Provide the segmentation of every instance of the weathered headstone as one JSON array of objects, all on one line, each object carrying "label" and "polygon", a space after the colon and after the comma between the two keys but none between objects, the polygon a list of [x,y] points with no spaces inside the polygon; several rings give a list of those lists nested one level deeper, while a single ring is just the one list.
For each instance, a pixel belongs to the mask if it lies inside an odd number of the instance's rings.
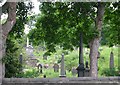
[{"label": "weathered headstone", "polygon": [[89,69],[88,62],[88,61],[87,60],[85,64],[87,69],[88,67]]},{"label": "weathered headstone", "polygon": [[74,66],[71,71],[73,76],[76,76],[77,72],[76,68]]},{"label": "weathered headstone", "polygon": [[65,72],[64,59],[64,54],[62,54],[61,63],[61,67],[60,76],[58,77],[66,77]]},{"label": "weathered headstone", "polygon": [[76,70],[77,70],[78,74],[78,77],[84,77],[84,69],[85,71],[84,64],[82,63],[80,63]]},{"label": "weathered headstone", "polygon": [[88,61],[87,60],[85,64],[86,66],[84,74],[84,77],[89,77],[90,75],[90,70],[88,65]]},{"label": "weathered headstone", "polygon": [[54,68],[54,72],[59,72],[59,66],[56,62],[53,67]]},{"label": "weathered headstone", "polygon": [[42,73],[42,64],[38,64],[37,66],[38,70],[38,72]]},{"label": "weathered headstone", "polygon": [[110,69],[114,68],[114,56],[112,51],[110,54]]}]

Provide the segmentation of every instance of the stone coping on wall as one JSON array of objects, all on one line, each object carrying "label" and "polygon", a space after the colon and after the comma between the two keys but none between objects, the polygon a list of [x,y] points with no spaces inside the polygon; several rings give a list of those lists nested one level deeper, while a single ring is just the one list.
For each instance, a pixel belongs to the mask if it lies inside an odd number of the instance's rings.
[{"label": "stone coping on wall", "polygon": [[75,77],[71,78],[3,78],[2,82],[3,81],[2,83],[119,83],[120,85],[119,81],[120,83],[120,77],[103,77],[99,78],[85,77],[80,77],[78,78]]}]

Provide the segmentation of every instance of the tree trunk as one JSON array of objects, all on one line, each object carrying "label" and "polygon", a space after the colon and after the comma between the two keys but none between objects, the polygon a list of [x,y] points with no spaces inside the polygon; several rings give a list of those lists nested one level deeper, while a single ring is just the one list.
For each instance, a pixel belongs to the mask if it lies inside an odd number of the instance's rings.
[{"label": "tree trunk", "polygon": [[[7,2],[7,6],[6,4],[3,6],[2,7],[3,10],[4,8],[3,7],[7,7],[6,10],[8,10],[8,17],[6,23],[5,22],[2,26],[0,23],[0,61],[3,57],[4,55],[5,57],[6,45],[6,40],[9,33],[16,22],[16,2]],[[2,79],[5,75],[5,66],[2,62],[1,60],[0,63],[0,78]]]},{"label": "tree trunk", "polygon": [[97,77],[98,73],[97,69],[98,69],[97,61],[98,63],[97,59],[98,53],[99,44],[101,37],[102,23],[102,19],[104,14],[104,10],[105,6],[104,3],[102,3],[98,2],[98,6],[96,19],[95,24],[95,30],[97,30],[99,34],[97,35],[99,36],[93,37],[95,38],[91,40],[90,45],[90,76],[93,77]]},{"label": "tree trunk", "polygon": [[2,12],[1,11],[2,9],[0,7],[0,85],[2,84],[2,61],[1,60],[3,56],[2,55],[2,31],[1,18]]}]

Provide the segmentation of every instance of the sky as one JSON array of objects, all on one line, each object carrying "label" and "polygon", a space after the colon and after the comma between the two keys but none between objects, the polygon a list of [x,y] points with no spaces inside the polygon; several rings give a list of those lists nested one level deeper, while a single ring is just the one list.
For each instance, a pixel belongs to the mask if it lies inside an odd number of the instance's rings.
[{"label": "sky", "polygon": [[[34,12],[36,14],[40,13],[39,8],[40,2],[39,2],[36,0],[32,0],[32,1],[34,5],[34,9],[33,7],[32,12]],[[28,25],[26,23],[25,27],[25,31],[24,29],[25,34],[28,34],[30,30]]]},{"label": "sky", "polygon": [[40,13],[39,8],[40,2],[37,1],[39,0],[32,0],[33,4],[34,2],[34,7],[32,11],[36,13],[34,14],[36,14]]},{"label": "sky", "polygon": [[[39,8],[40,2],[37,1],[39,0],[30,0],[33,2],[34,6],[34,9],[33,7],[32,12],[34,12],[36,14],[40,13]],[[25,25],[25,31],[24,29],[25,34],[28,34],[30,29],[29,29],[28,25]],[[7,19],[8,15],[7,14],[3,14],[1,17],[1,22],[3,19]],[[2,6],[5,2],[7,0],[3,0],[3,3],[0,3],[0,7],[2,7]]]}]

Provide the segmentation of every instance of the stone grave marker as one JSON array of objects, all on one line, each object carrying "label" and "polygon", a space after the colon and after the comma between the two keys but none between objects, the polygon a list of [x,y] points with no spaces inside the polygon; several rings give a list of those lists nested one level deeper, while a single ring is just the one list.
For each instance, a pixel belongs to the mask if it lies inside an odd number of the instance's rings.
[{"label": "stone grave marker", "polygon": [[64,58],[64,54],[62,54],[61,62],[61,66],[60,75],[59,77],[66,77],[65,71]]},{"label": "stone grave marker", "polygon": [[87,60],[85,64],[86,66],[84,74],[85,77],[89,77],[90,75],[90,70],[88,65],[88,61]]},{"label": "stone grave marker", "polygon": [[110,54],[110,69],[114,68],[114,56],[112,51]]},{"label": "stone grave marker", "polygon": [[56,62],[53,67],[54,68],[54,72],[59,72],[59,66]]},{"label": "stone grave marker", "polygon": [[38,70],[38,72],[43,73],[42,70],[42,66],[43,68],[42,64],[38,64],[37,66]]},{"label": "stone grave marker", "polygon": [[71,71],[73,76],[76,76],[77,72],[76,68],[74,66]]}]

